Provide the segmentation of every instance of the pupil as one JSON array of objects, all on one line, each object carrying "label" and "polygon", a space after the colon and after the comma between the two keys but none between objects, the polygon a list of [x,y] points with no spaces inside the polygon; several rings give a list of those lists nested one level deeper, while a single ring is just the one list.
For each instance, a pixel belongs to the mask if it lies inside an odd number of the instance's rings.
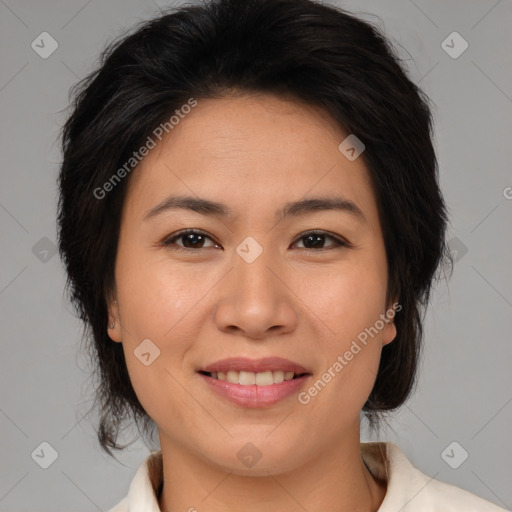
[{"label": "pupil", "polygon": [[[315,247],[322,246],[323,240],[324,235],[320,234],[313,234],[303,238],[306,247]],[[184,236],[185,240],[185,245],[189,243],[194,247],[202,242],[203,235],[194,233],[189,234]]]},{"label": "pupil", "polygon": [[[196,246],[197,240],[194,244],[194,237],[196,237],[200,239],[203,236],[200,234],[191,233],[187,235],[185,235],[186,243],[192,243],[192,245]],[[199,242],[200,244],[200,241]]]},{"label": "pupil", "polygon": [[[322,244],[322,237],[325,235],[317,234],[311,234],[313,235],[309,235],[303,240],[312,240],[313,242],[312,247],[315,247]],[[308,244],[306,242],[305,244],[306,248]]]}]

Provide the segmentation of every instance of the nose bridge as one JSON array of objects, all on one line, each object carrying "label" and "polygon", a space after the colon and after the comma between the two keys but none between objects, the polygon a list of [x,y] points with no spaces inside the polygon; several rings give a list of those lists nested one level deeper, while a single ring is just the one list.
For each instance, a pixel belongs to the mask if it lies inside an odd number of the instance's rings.
[{"label": "nose bridge", "polygon": [[232,330],[236,328],[250,337],[257,338],[264,338],[270,329],[279,327],[287,331],[294,328],[297,323],[295,309],[292,303],[292,294],[288,294],[284,278],[278,279],[281,266],[278,260],[276,251],[271,247],[266,247],[270,237],[266,237],[266,242],[259,243],[255,237],[248,236],[236,247],[233,257],[232,269],[226,286],[221,292],[220,300],[216,309],[215,318],[218,328],[222,330]]},{"label": "nose bridge", "polygon": [[253,299],[257,299],[260,294],[264,294],[270,292],[274,287],[275,276],[270,269],[279,267],[275,252],[269,243],[270,237],[263,240],[263,236],[258,237],[260,241],[252,236],[247,236],[236,248],[233,260],[234,266],[233,270],[234,274],[233,278],[240,287],[240,290],[254,294]]}]

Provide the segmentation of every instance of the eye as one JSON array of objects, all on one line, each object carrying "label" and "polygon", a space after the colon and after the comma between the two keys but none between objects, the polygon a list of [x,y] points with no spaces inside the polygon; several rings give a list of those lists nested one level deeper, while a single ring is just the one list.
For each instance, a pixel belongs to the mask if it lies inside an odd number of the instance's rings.
[{"label": "eye", "polygon": [[[307,249],[311,248],[316,248],[320,250],[329,250],[334,249],[338,247],[350,247],[350,244],[345,240],[337,236],[332,235],[323,231],[314,230],[309,232],[303,233],[300,236],[297,240],[300,241],[306,241],[305,245],[309,245],[311,247],[304,247]],[[334,241],[334,243],[326,247],[322,246],[324,242],[323,239],[327,239],[326,238]]]},{"label": "eye", "polygon": [[[181,250],[191,252],[196,252],[200,249],[209,248],[204,246],[205,240],[209,240],[213,242],[212,238],[201,231],[192,229],[188,229],[177,232],[164,240],[161,245],[174,250]],[[295,245],[298,242],[304,242],[304,249],[309,249],[318,252],[321,250],[331,250],[340,247],[351,247],[350,243],[340,237],[318,230],[315,230],[303,233],[296,239]],[[330,239],[334,242],[325,247],[325,239]],[[219,247],[218,243],[214,243],[208,247]],[[175,243],[178,241],[182,242],[182,245]]]},{"label": "eye", "polygon": [[[190,229],[181,231],[164,240],[162,243],[164,246],[179,250],[192,251],[195,249],[201,249],[204,247],[197,247],[200,245],[207,239],[212,240],[211,238],[202,232],[197,230]],[[184,241],[184,246],[176,246],[175,241],[180,241]],[[187,247],[188,243],[191,247]],[[174,245],[175,247],[171,247]]]}]

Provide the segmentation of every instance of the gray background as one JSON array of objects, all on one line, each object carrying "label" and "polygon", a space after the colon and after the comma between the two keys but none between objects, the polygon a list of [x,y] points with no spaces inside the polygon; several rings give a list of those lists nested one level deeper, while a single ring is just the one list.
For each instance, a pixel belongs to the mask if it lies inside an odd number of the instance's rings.
[{"label": "gray background", "polygon": [[[443,190],[451,212],[450,242],[457,260],[452,280],[438,284],[426,322],[426,344],[417,393],[394,417],[379,439],[395,441],[418,468],[431,476],[467,489],[508,509],[512,506],[512,441],[511,329],[512,297],[510,262],[511,247],[510,226],[512,204],[511,143],[512,126],[511,51],[512,2],[504,0],[427,0],[349,1],[338,4],[381,26],[398,46],[412,76],[435,102],[436,138]],[[0,219],[3,255],[0,273],[1,328],[1,400],[0,404],[1,454],[0,511],[105,511],[126,495],[133,474],[150,450],[140,441],[118,456],[119,462],[102,454],[96,441],[91,407],[91,382],[87,357],[80,344],[81,328],[63,294],[65,276],[58,255],[52,253],[56,239],[56,180],[60,157],[57,136],[65,117],[69,87],[94,68],[105,44],[138,21],[149,18],[170,3],[135,0],[0,1],[0,51],[1,165]],[[58,42],[58,49],[46,59],[41,58],[30,45],[45,30]],[[58,457],[48,469],[42,469],[30,455],[45,441],[57,451]],[[455,30],[470,44],[458,58],[451,57],[440,44]],[[460,41],[447,39],[452,52],[461,48]],[[456,469],[451,468],[462,460],[464,449],[470,456]],[[444,451],[455,440],[459,445]]]}]

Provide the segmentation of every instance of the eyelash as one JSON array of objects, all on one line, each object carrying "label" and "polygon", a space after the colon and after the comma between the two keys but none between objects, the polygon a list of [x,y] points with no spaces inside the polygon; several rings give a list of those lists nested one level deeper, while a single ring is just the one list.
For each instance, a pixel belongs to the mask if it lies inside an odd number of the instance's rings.
[{"label": "eyelash", "polygon": [[[192,229],[187,229],[178,232],[163,240],[161,244],[166,247],[173,250],[188,252],[188,253],[197,252],[203,249],[211,249],[214,247],[200,248],[197,249],[181,247],[176,245],[172,246],[176,240],[177,240],[188,234],[194,234],[203,236],[210,239],[212,242],[217,243],[203,231]],[[300,234],[293,243],[295,243],[311,235],[321,235],[334,240],[335,244],[325,248],[317,249],[302,248],[305,250],[316,252],[331,250],[342,247],[349,248],[353,246],[347,241],[337,236],[335,236],[327,232],[319,230],[312,230]]]}]

